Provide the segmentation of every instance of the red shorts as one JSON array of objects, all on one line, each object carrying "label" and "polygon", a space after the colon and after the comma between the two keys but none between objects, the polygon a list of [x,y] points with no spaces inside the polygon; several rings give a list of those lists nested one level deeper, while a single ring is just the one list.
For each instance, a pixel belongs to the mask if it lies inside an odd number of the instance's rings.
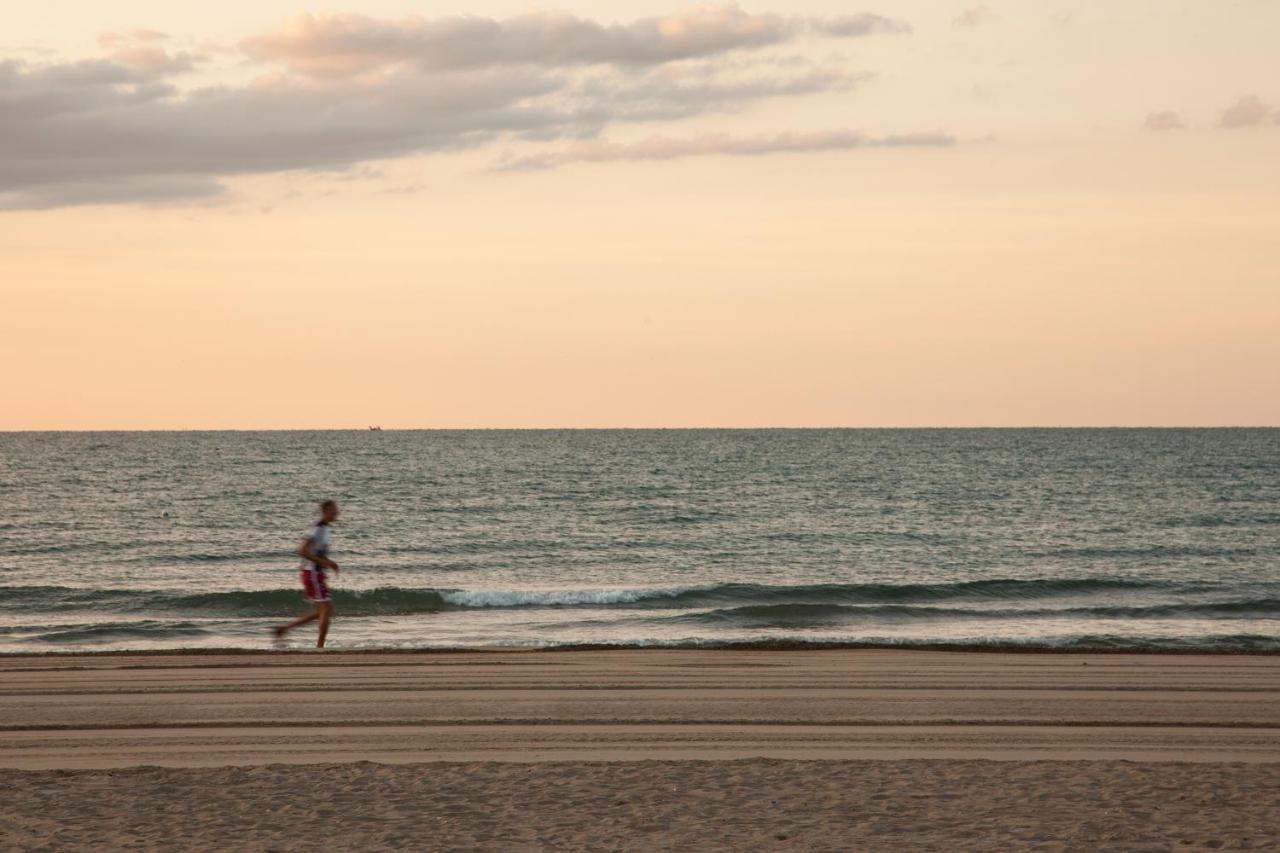
[{"label": "red shorts", "polygon": [[300,571],[300,576],[304,591],[305,598],[314,603],[330,602],[330,593],[326,583],[325,575],[322,570],[311,568],[305,568]]}]

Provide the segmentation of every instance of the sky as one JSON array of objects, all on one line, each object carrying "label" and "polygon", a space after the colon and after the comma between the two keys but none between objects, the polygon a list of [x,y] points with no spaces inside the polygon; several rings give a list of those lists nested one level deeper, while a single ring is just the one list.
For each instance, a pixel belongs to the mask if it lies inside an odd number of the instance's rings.
[{"label": "sky", "polygon": [[771,4],[421,2],[371,0],[342,7],[262,0],[187,5],[149,0],[52,0],[0,8],[0,429],[167,429],[627,427],[1164,426],[1280,425],[1280,5],[1269,0],[1087,2],[1083,0],[907,0],[862,5],[818,0]]}]

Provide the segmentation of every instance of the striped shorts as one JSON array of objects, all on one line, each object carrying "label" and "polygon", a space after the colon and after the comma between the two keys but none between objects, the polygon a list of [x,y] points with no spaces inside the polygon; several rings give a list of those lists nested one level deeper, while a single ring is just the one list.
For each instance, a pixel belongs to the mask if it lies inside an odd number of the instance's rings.
[{"label": "striped shorts", "polygon": [[304,595],[307,600],[314,603],[325,603],[331,600],[323,570],[309,567],[300,570],[300,576],[304,591]]}]

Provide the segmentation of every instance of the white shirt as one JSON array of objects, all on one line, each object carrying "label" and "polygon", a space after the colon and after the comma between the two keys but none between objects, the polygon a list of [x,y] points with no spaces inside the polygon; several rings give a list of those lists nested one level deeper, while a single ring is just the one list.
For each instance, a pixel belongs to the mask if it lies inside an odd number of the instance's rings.
[{"label": "white shirt", "polygon": [[[327,523],[321,521],[309,528],[304,537],[311,553],[319,557],[326,557],[331,541],[331,529]],[[314,564],[304,559],[301,565],[302,568],[311,568],[316,570],[323,571],[322,567],[318,564]]]}]

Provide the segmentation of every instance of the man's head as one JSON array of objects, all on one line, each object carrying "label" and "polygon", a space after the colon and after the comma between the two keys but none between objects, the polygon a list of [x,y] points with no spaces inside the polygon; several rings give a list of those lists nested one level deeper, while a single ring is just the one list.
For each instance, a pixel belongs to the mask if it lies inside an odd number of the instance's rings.
[{"label": "man's head", "polygon": [[337,519],[339,514],[339,509],[335,500],[325,500],[320,504],[321,516],[326,523],[331,523]]}]

